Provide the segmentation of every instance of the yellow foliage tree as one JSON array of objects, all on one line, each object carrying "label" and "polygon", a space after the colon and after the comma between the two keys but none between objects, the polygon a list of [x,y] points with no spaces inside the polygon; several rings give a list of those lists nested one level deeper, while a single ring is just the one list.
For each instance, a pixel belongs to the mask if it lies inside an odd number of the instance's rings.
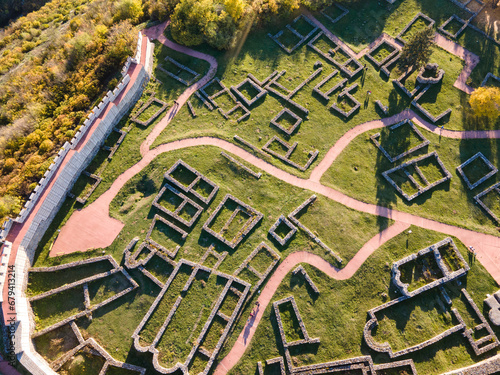
[{"label": "yellow foliage tree", "polygon": [[482,117],[486,117],[493,121],[500,116],[500,89],[495,87],[480,87],[474,91],[471,95],[469,99],[469,103],[471,107],[476,115]]},{"label": "yellow foliage tree", "polygon": [[225,7],[229,15],[236,21],[240,19],[243,14],[246,4],[245,5],[245,0],[225,0]]}]

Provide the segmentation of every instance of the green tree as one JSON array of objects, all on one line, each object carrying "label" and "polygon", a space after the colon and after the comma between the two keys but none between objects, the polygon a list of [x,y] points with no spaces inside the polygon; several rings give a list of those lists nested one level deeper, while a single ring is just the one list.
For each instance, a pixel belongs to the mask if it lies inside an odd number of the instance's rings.
[{"label": "green tree", "polygon": [[485,117],[493,121],[497,119],[500,115],[500,89],[495,87],[480,87],[474,91],[471,95],[469,99],[469,103],[475,114],[479,117]]},{"label": "green tree", "polygon": [[411,68],[414,69],[418,69],[428,63],[430,57],[432,53],[431,48],[434,43],[434,30],[430,27],[429,27],[415,34],[404,46],[401,53],[401,56],[398,61],[398,68],[401,73]]},{"label": "green tree", "polygon": [[[182,0],[175,8],[174,12],[171,17],[171,31],[174,39],[181,44],[188,46],[195,46],[201,44],[205,38],[205,29],[211,22],[215,20],[216,16],[215,12],[213,11],[214,5],[212,0]],[[212,34],[212,30],[208,30],[208,34]]]}]

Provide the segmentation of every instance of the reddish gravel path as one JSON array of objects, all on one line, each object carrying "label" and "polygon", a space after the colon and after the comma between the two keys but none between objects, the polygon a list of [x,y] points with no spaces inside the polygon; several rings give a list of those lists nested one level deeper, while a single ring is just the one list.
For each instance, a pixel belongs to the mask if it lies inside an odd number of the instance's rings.
[{"label": "reddish gravel path", "polygon": [[293,253],[286,257],[279,265],[261,291],[258,300],[260,308],[255,316],[248,321],[231,350],[218,365],[214,372],[214,375],[225,375],[240,359],[249,345],[267,306],[271,301],[276,291],[284,277],[295,267],[301,263],[307,263],[317,268],[332,278],[338,280],[345,280],[350,278],[373,252],[386,242],[407,229],[410,225],[399,222],[396,223],[376,235],[365,244],[358,252],[355,256],[343,269],[339,270],[319,256],[303,251]]}]

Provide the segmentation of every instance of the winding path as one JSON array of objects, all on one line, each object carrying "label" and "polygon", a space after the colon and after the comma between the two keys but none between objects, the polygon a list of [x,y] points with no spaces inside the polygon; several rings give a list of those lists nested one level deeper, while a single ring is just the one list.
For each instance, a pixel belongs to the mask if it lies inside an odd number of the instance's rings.
[{"label": "winding path", "polygon": [[366,243],[343,269],[339,270],[319,256],[303,251],[292,253],[283,260],[262,289],[258,299],[259,304],[259,308],[256,314],[247,323],[238,337],[236,342],[230,351],[218,365],[214,371],[214,375],[225,375],[240,359],[249,345],[267,306],[269,304],[282,281],[291,270],[300,263],[306,263],[311,265],[318,269],[330,277],[337,280],[346,280],[353,276],[359,268],[372,253],[387,241],[409,228],[409,225],[397,221],[396,223],[377,234]]},{"label": "winding path", "polygon": [[[300,178],[284,171],[248,152],[235,144],[220,139],[209,137],[190,138],[163,144],[150,151],[150,146],[192,94],[211,79],[217,70],[216,60],[212,57],[173,43],[164,37],[163,32],[167,22],[145,31],[145,35],[151,38],[156,38],[169,47],[194,57],[206,60],[210,63],[210,70],[200,81],[186,89],[165,116],[155,127],[140,147],[142,159],[118,177],[107,191],[94,202],[82,210],[74,212],[62,229],[51,251],[50,256],[77,251],[85,251],[90,248],[105,247],[110,245],[123,228],[123,224],[116,226],[116,220],[109,216],[110,203],[123,186],[160,154],[189,147],[206,146],[216,146],[241,158],[272,176],[292,185],[313,191],[359,211],[392,219],[395,223],[369,240],[343,269],[339,270],[318,256],[305,252],[297,252],[289,255],[278,267],[262,290],[258,300],[261,307],[256,315],[247,323],[230,352],[219,364],[215,371],[216,375],[224,375],[237,363],[245,351],[251,340],[267,306],[284,277],[299,263],[308,263],[335,279],[340,280],[350,278],[373,252],[388,240],[401,233],[412,225],[454,236],[468,245],[473,245],[477,250],[477,257],[496,281],[500,284],[500,241],[497,237],[468,230],[384,207],[359,201],[320,183],[321,177],[350,142],[359,135],[369,130],[383,127],[407,118],[412,119],[417,125],[441,136],[460,139],[469,138],[500,138],[500,130],[492,131],[452,131],[439,128],[425,121],[410,109],[388,118],[366,122],[351,129],[332,146],[321,161],[312,171],[309,179]],[[89,228],[91,235],[82,234],[82,228]]]}]

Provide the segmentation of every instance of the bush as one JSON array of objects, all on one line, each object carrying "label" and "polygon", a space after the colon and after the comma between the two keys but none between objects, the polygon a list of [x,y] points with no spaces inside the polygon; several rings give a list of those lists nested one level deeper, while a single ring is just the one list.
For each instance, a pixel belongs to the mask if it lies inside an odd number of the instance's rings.
[{"label": "bush", "polygon": [[40,144],[39,151],[40,154],[44,154],[51,151],[54,147],[54,146],[53,142],[49,139],[46,139]]}]

